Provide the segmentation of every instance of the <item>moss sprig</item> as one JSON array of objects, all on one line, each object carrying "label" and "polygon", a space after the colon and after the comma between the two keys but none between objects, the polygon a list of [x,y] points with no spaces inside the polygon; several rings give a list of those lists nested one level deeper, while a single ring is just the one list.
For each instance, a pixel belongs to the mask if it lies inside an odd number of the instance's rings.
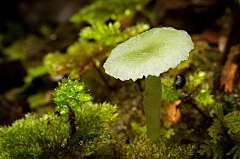
[{"label": "moss sprig", "polygon": [[77,113],[80,113],[81,111],[81,105],[86,102],[93,100],[93,97],[89,94],[84,91],[85,86],[84,85],[82,82],[79,82],[79,79],[75,80],[71,80],[70,78],[66,78],[61,81],[63,82],[59,82],[59,87],[55,90],[54,97],[54,102],[57,104],[56,111],[59,111],[61,115],[65,115],[69,113],[70,111],[71,110]]}]

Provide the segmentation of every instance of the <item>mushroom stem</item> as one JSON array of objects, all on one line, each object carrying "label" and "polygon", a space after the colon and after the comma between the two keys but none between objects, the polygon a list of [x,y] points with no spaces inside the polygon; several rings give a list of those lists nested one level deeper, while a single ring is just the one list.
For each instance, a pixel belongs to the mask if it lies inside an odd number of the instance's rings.
[{"label": "mushroom stem", "polygon": [[149,139],[153,142],[157,142],[160,137],[160,116],[161,98],[162,88],[161,84],[161,80],[160,76],[153,76],[149,75],[145,80],[145,90],[143,93],[144,99],[143,97],[143,102],[146,119],[147,131],[147,135]]}]

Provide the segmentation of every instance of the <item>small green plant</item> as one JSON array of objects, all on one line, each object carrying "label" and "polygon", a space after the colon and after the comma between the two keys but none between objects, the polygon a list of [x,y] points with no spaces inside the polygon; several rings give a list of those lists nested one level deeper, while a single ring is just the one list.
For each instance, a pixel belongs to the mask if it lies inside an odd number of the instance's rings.
[{"label": "small green plant", "polygon": [[69,78],[64,78],[60,84],[59,82],[59,86],[56,90],[54,94],[54,102],[57,104],[56,111],[59,111],[61,115],[63,115],[67,114],[71,111],[77,112],[81,112],[81,106],[83,103],[91,101],[94,98],[90,96],[90,94],[85,93],[84,89],[85,87],[83,83],[81,83],[77,80],[74,81]]},{"label": "small green plant", "polygon": [[166,100],[167,99],[171,101],[177,100],[182,92],[182,89],[175,89],[177,88],[173,87],[174,83],[174,80],[170,78],[162,78],[161,83],[162,81],[162,100]]},{"label": "small green plant", "polygon": [[203,84],[206,77],[206,72],[200,71],[196,73],[194,73],[188,77],[187,91],[189,94],[193,94],[193,97],[198,105],[202,105],[207,106],[209,104],[214,104],[215,102],[214,98],[213,100],[213,95],[211,95],[208,88],[209,86],[207,84]]},{"label": "small green plant", "polygon": [[142,23],[135,25],[137,26],[130,27],[122,31],[121,30],[121,23],[118,21],[116,21],[116,22],[105,25],[104,23],[98,22],[90,27],[87,27],[83,28],[79,34],[81,38],[93,40],[91,39],[93,39],[99,42],[104,43],[108,46],[112,45],[125,41],[130,37],[149,29],[149,25],[147,24],[142,24]]},{"label": "small green plant", "polygon": [[200,150],[197,151],[202,155],[206,153],[208,157],[212,157],[213,159],[217,159],[217,158],[221,159],[226,158],[230,155],[231,158],[235,159],[240,158],[240,146],[239,144],[240,140],[239,136],[240,132],[240,112],[237,110],[234,111],[225,115],[223,113],[223,109],[222,105],[218,103],[215,107],[211,110],[210,115],[213,119],[213,124],[209,127],[208,131],[208,135],[212,138],[205,139],[203,144],[200,145]]},{"label": "small green plant", "polygon": [[152,140],[147,139],[146,136],[141,136],[143,137],[137,138],[129,145],[127,147],[124,153],[123,152],[124,156],[123,158],[136,158],[143,159],[147,158],[156,159],[162,158],[160,159],[167,159],[171,158],[178,159],[188,159],[192,157],[196,148],[196,146],[194,145],[189,144],[187,145],[182,145],[180,146],[176,144],[175,145],[167,146],[162,142],[156,143],[155,144],[150,141]]},{"label": "small green plant", "polygon": [[[148,139],[146,135],[143,135],[134,139],[134,141],[129,144],[125,144],[126,140],[125,136],[119,135],[117,139],[116,140],[116,145],[112,149],[108,149],[104,151],[107,152],[100,155],[101,158],[116,159],[114,158],[120,159],[131,159],[135,158],[140,159],[147,159],[145,158],[152,159],[190,159],[194,154],[194,152],[197,147],[194,145],[190,144],[186,144],[180,145],[174,144],[167,146],[164,142],[160,142],[154,143],[150,140]],[[109,155],[109,150],[114,153],[114,157]]]},{"label": "small green plant", "polygon": [[137,11],[139,11],[143,10],[144,6],[152,0],[114,0],[116,1],[108,0],[99,0],[79,11],[78,13],[71,17],[70,21],[75,23],[79,23],[83,21],[85,21],[89,23],[89,24],[93,24],[100,21],[101,22],[106,22],[110,20],[119,21],[120,21],[126,18],[131,18],[135,15]]},{"label": "small green plant", "polygon": [[62,80],[59,85],[54,94],[54,101],[57,105],[56,109],[60,114],[60,116],[54,113],[45,114],[39,118],[31,114],[27,114],[24,119],[17,120],[9,127],[0,127],[0,154],[1,158],[64,158],[68,157],[75,158],[82,158],[91,155],[100,147],[113,141],[109,133],[106,128],[106,124],[112,121],[116,118],[117,114],[115,113],[116,107],[106,103],[100,104],[94,104],[90,101],[94,98],[84,91],[85,85],[77,80],[72,80],[68,78]]}]

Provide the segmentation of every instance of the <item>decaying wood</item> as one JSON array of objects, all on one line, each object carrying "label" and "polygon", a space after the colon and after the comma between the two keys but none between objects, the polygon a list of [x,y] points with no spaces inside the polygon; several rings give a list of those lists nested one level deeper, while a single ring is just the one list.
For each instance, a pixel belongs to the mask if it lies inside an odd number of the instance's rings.
[{"label": "decaying wood", "polygon": [[181,100],[177,100],[176,102],[168,106],[168,111],[167,109],[168,115],[168,120],[173,123],[177,123],[181,118],[181,113],[178,107],[177,109],[177,107],[181,102]]},{"label": "decaying wood", "polygon": [[228,39],[227,43],[226,48],[222,57],[219,63],[219,65],[224,65],[227,59],[228,55],[231,51],[231,47],[240,43],[240,19],[240,6],[238,2],[237,1],[233,1],[219,0],[219,4],[220,3],[224,6],[229,6],[231,8],[232,12],[232,23],[233,23],[231,28],[229,29],[231,30],[229,36],[228,34]]},{"label": "decaying wood", "polygon": [[232,92],[233,87],[234,85],[234,81],[238,66],[237,65],[234,61],[234,60],[238,55],[239,57],[240,51],[239,52],[240,47],[239,44],[237,45],[235,45],[230,48],[230,51],[228,55],[227,60],[222,71],[221,77],[220,80],[220,88],[223,89],[224,87],[224,92]]}]

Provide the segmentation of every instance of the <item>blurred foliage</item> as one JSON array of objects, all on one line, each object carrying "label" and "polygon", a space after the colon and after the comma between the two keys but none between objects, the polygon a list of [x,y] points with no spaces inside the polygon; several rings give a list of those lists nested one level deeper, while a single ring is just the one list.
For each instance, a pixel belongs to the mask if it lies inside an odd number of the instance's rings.
[{"label": "blurred foliage", "polygon": [[0,48],[1,52],[3,48],[2,40],[3,42],[3,35],[0,34]]},{"label": "blurred foliage", "polygon": [[[63,26],[55,29],[56,30],[54,30],[44,25],[43,24],[38,31],[36,35],[32,34],[25,37],[17,40],[8,47],[3,49],[3,53],[7,56],[9,61],[14,60],[20,60],[25,68],[36,67],[42,64],[42,60],[45,55],[50,51],[52,51],[56,49],[60,50],[66,47],[71,44],[73,40],[75,40],[76,35],[71,34],[67,36],[67,40],[64,36],[70,32],[74,31],[75,27],[71,26],[67,28]],[[40,36],[38,35],[37,34],[40,34]]]},{"label": "blurred foliage", "polygon": [[126,29],[123,31],[120,30],[121,24],[119,21],[117,21],[112,24],[113,23],[109,23],[108,26],[103,23],[99,22],[95,24],[94,23],[92,27],[86,27],[82,29],[79,35],[83,38],[86,39],[93,39],[102,43],[105,43],[107,46],[116,44],[120,42],[126,41],[129,38],[149,29],[150,28],[148,24],[137,24],[136,26],[130,27]]},{"label": "blurred foliage", "polygon": [[192,67],[191,68],[191,70],[200,71],[208,70],[206,71],[208,71],[215,68],[216,67],[216,63],[219,59],[220,60],[219,52],[212,48],[210,46],[208,42],[204,40],[197,40],[199,41],[194,42],[194,49],[190,52],[189,57],[189,59],[180,63],[176,68],[179,70],[181,70]]},{"label": "blurred foliage", "polygon": [[44,67],[46,66],[40,65],[36,67],[32,67],[27,70],[27,76],[24,78],[24,82],[27,84],[31,84],[32,81],[37,77],[39,77],[46,74],[47,72],[46,68]]},{"label": "blurred foliage", "polygon": [[235,92],[231,94],[227,94],[229,95],[225,94],[223,97],[222,99],[221,97],[221,103],[223,104],[223,108],[224,114],[226,114],[233,111],[238,110],[240,110],[240,100],[238,90],[239,89],[235,88]]},{"label": "blurred foliage", "polygon": [[85,21],[91,24],[93,24],[100,21],[102,22],[106,22],[110,20],[119,21],[120,21],[126,18],[132,18],[135,13],[136,15],[136,11],[138,11],[142,10],[147,3],[151,1],[152,0],[113,0],[115,1],[107,0],[99,0],[83,9],[81,9],[78,13],[71,17],[70,21],[75,23],[79,23],[80,22]]},{"label": "blurred foliage", "polygon": [[107,49],[104,45],[96,43],[85,41],[87,40],[78,40],[80,41],[76,42],[67,49],[67,53],[66,54],[62,54],[59,52],[49,53],[44,59],[44,64],[47,70],[53,77],[59,75],[69,75],[73,78],[78,78],[79,74],[83,73],[84,69],[88,67],[88,65],[92,63],[91,61],[92,61],[91,57],[94,58],[94,54],[96,56]]},{"label": "blurred foliage", "polygon": [[135,124],[134,121],[131,125],[133,130],[140,136],[142,135],[146,135],[147,129],[146,125],[142,126],[138,126],[136,122]]},{"label": "blurred foliage", "polygon": [[31,95],[27,98],[28,104],[29,102],[30,109],[33,109],[37,107],[47,105],[52,99],[51,100],[52,95],[51,92],[41,92],[33,95]]},{"label": "blurred foliage", "polygon": [[41,64],[41,60],[40,60],[44,55],[38,53],[44,51],[43,49],[47,48],[46,47],[46,42],[42,39],[36,36],[32,35],[30,35],[25,39],[21,39],[16,42],[12,44],[13,45],[5,50],[5,54],[8,55],[9,60],[20,60],[26,65],[31,65],[36,66],[39,64]]},{"label": "blurred foliage", "polygon": [[[103,23],[98,23],[90,27],[86,27],[82,29],[80,33],[81,39],[68,47],[65,54],[59,53],[61,52],[49,53],[44,59],[44,64],[49,72],[52,76],[63,75],[68,75],[73,78],[76,78],[83,73],[87,69],[91,68],[91,64],[96,67],[99,67],[99,63],[105,59],[108,55],[113,46],[120,42],[124,41],[131,37],[136,35],[139,33],[149,29],[149,25],[145,24],[137,24],[136,26],[128,28],[122,31],[120,29],[120,23],[116,21],[113,25],[111,22],[108,26]],[[97,42],[92,42],[87,39],[93,39]]]}]

